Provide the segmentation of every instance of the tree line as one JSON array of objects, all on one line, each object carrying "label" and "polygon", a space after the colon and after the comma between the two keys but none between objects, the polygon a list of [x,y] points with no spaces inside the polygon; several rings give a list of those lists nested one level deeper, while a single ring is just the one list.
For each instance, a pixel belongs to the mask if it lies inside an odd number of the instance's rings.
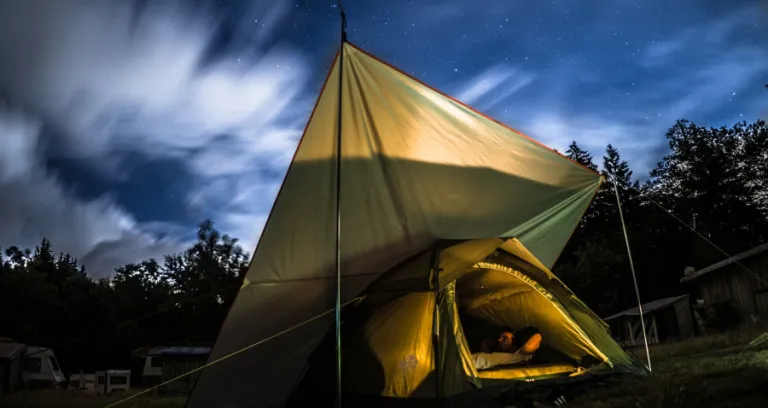
[{"label": "tree line", "polygon": [[[717,128],[699,126],[686,120],[679,120],[666,133],[669,151],[651,171],[646,181],[641,184],[615,147],[608,145],[602,160],[601,172],[605,180],[580,225],[553,270],[602,317],[637,305],[614,188],[617,185],[643,302],[686,293],[686,288],[679,283],[686,267],[703,268],[726,258],[712,243],[732,256],[768,241],[768,127],[764,121]],[[592,156],[573,142],[566,153],[571,159],[593,169],[598,168]]]},{"label": "tree line", "polygon": [[131,366],[130,352],[142,346],[157,344],[209,344],[214,341],[227,310],[234,298],[250,259],[234,238],[219,232],[211,221],[204,221],[199,225],[196,243],[182,253],[167,255],[161,263],[154,259],[118,267],[111,278],[95,279],[89,276],[85,267],[69,254],[55,254],[49,241],[45,239],[33,250],[22,250],[14,246],[8,247],[0,257],[0,334],[28,344],[54,348],[63,368],[71,370],[91,370]]},{"label": "tree line", "polygon": [[[574,141],[565,153],[569,158],[603,174],[606,178],[553,270],[570,288],[602,317],[635,305],[634,291],[614,188],[617,184],[643,301],[686,293],[679,281],[686,266],[702,268],[726,257],[664,210],[668,211],[732,255],[765,242],[768,234],[768,127],[765,122],[738,123],[731,127],[708,128],[680,119],[666,134],[670,149],[641,184],[615,146],[608,145],[600,163]],[[64,369],[84,371],[130,365],[130,351],[148,344],[212,344],[237,290],[250,259],[234,238],[220,233],[209,220],[199,225],[197,242],[182,253],[167,255],[162,262],[152,259],[119,267],[111,278],[93,279],[74,256],[56,252],[46,238],[33,250],[7,247],[0,254],[0,334],[30,344],[54,347]]]}]

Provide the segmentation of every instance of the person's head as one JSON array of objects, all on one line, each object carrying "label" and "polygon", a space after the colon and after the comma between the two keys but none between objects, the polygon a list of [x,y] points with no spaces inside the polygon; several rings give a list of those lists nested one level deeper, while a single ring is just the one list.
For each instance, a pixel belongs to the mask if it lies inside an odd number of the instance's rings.
[{"label": "person's head", "polygon": [[514,333],[510,330],[505,330],[500,333],[497,342],[500,349],[504,350],[508,350],[513,348]]}]

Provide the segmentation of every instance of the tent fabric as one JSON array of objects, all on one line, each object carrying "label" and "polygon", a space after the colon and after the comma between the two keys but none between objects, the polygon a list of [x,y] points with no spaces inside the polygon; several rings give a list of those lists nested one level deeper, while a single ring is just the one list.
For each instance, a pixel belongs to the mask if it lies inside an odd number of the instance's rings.
[{"label": "tent fabric", "polygon": [[[620,348],[610,346],[614,343],[600,324],[590,323],[592,316],[580,313],[580,305],[568,302],[569,295],[565,293],[556,294],[548,291],[527,272],[505,265],[479,261],[456,280],[448,284],[437,295],[437,323],[435,319],[435,292],[418,290],[410,293],[377,293],[366,296],[354,311],[355,318],[344,318],[343,335],[344,369],[342,376],[344,391],[352,395],[376,395],[384,397],[415,398],[453,397],[472,390],[496,385],[499,381],[540,379],[620,368],[640,372],[637,361],[628,358]],[[533,366],[496,368],[491,370],[478,370],[474,363],[459,314],[459,309],[481,320],[513,329],[535,326],[543,336],[542,348],[537,356],[551,349],[563,359],[546,358]],[[314,368],[328,377],[334,368],[332,363]],[[439,341],[433,344],[433,330],[437,330]],[[329,335],[327,342],[332,345],[333,339]],[[441,254],[452,250],[447,247]]]},{"label": "tent fabric", "polygon": [[471,389],[480,387],[478,380],[478,372],[472,361],[469,348],[459,317],[458,307],[455,301],[455,281],[448,284],[441,292],[439,300],[440,332],[439,336],[441,340],[438,346],[440,353],[439,361],[441,365],[440,372],[442,379],[439,393],[441,397],[455,396]]},{"label": "tent fabric", "polygon": [[[589,339],[592,343],[607,359],[610,366],[619,367],[623,370],[639,374],[645,374],[645,369],[639,361],[625,353],[610,335],[608,324],[604,321],[582,301],[558,278],[547,268],[541,268],[542,264],[534,259],[529,263],[523,259],[531,259],[532,255],[520,242],[512,239],[507,241],[500,247],[506,250],[514,251],[494,260],[502,263],[507,267],[521,272],[532,279],[545,290],[558,300],[562,310],[566,311],[570,318],[583,333],[583,337]],[[533,266],[538,263],[539,267]]]},{"label": "tent fabric", "polygon": [[511,380],[509,379],[522,380],[534,377],[541,378],[558,375],[579,373],[579,369],[569,364],[546,364],[548,365],[534,366],[512,367],[506,367],[497,369],[481,371],[478,376],[484,380]]},{"label": "tent fabric", "polygon": [[434,386],[424,383],[434,368],[434,351],[431,341],[434,322],[433,313],[435,306],[435,298],[433,293],[425,292],[414,292],[394,299],[372,310],[362,327],[351,330],[346,330],[343,339],[345,357],[342,361],[346,373],[367,373],[363,375],[344,376],[345,388],[354,389],[357,393],[401,397],[434,397]]},{"label": "tent fabric", "polygon": [[536,327],[542,335],[542,345],[555,349],[577,362],[586,355],[590,355],[602,361],[607,359],[585,334],[553,295],[532,279],[520,272],[502,265],[485,263],[481,263],[475,273],[465,276],[457,285],[457,296],[465,311],[472,316],[499,326],[520,329],[527,327]]},{"label": "tent fabric", "polygon": [[[432,274],[432,266],[436,248],[430,248],[403,262],[383,275],[366,289],[366,293],[376,293],[406,291],[434,291],[434,278]],[[459,242],[440,251],[438,263],[440,271],[439,280],[441,289],[471,268],[476,263],[495,251],[505,240],[498,238],[488,238]]]},{"label": "tent fabric", "polygon": [[[356,297],[387,271],[443,241],[517,237],[545,266],[553,264],[601,183],[601,176],[511,129],[430,88],[346,42],[343,46],[343,68],[337,57],[323,87],[260,238],[241,289],[221,329],[209,359],[213,361],[315,317],[335,307],[336,187],[341,187],[341,215],[342,303]],[[280,406],[304,371],[309,354],[315,349],[334,319],[329,315],[280,336],[279,341],[270,341],[203,370],[187,404],[191,408],[207,406]],[[336,186],[336,137],[338,125],[342,130],[341,185]],[[339,118],[339,70],[343,69],[341,124]]]}]

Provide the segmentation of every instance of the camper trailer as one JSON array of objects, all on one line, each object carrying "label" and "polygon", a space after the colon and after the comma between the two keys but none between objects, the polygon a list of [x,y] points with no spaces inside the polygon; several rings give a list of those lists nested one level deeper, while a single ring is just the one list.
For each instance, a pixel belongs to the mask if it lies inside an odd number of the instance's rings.
[{"label": "camper trailer", "polygon": [[25,353],[23,363],[22,381],[24,388],[47,388],[52,387],[57,388],[65,384],[66,379],[60,367],[53,351],[47,348],[32,346],[28,346]]},{"label": "camper trailer", "polygon": [[48,348],[26,345],[9,338],[0,337],[0,391],[10,392],[15,391],[20,387],[25,389],[40,388],[56,388],[65,384],[67,380],[60,368],[54,352]]},{"label": "camper trailer", "polygon": [[106,370],[104,371],[96,371],[94,375],[94,384],[93,389],[96,394],[109,395],[116,391],[130,391],[130,380],[131,370]]},{"label": "camper trailer", "polygon": [[81,371],[79,374],[74,374],[70,376],[69,385],[69,390],[76,390],[90,392],[95,392],[95,374],[86,374]]},{"label": "camper trailer", "polygon": [[[141,365],[140,385],[155,385],[196,369],[205,364],[211,349],[209,346],[147,346],[134,351],[133,355]],[[163,388],[166,392],[170,391],[189,392],[197,377],[195,372],[183,381],[176,381]]]}]

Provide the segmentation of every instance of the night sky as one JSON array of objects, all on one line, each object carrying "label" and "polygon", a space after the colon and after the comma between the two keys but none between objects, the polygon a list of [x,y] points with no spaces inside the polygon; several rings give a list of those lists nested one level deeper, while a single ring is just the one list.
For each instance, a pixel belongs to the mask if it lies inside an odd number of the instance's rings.
[{"label": "night sky", "polygon": [[[126,1],[48,0],[0,1],[0,197],[0,248],[13,244],[33,247],[43,236],[50,237],[56,250],[68,251],[84,260],[94,275],[107,275],[115,265],[180,250],[194,237],[196,223],[210,216],[223,231],[239,238],[251,252],[338,46],[339,17],[335,1]],[[345,2],[350,41],[430,85],[561,151],[574,139],[599,158],[608,142],[614,144],[642,179],[666,152],[665,131],[680,117],[713,127],[755,120],[768,112],[768,8],[759,1],[670,1],[352,0]]]}]

